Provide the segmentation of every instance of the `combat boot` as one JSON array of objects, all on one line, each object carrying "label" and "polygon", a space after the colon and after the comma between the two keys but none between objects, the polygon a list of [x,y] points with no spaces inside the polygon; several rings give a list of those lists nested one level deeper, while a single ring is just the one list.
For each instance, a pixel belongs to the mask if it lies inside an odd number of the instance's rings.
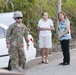
[{"label": "combat boot", "polygon": [[19,72],[24,72],[24,69],[23,71],[22,67],[17,66],[14,68],[12,68],[12,71]]}]

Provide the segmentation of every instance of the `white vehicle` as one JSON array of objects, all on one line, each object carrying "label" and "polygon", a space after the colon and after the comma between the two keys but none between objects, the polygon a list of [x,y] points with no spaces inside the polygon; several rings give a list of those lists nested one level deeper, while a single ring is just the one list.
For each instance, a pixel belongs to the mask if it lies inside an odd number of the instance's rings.
[{"label": "white vehicle", "polygon": [[[13,18],[11,17],[13,17],[13,13],[2,13],[4,14],[0,14],[0,68],[10,67],[9,66],[9,62],[10,60],[8,50],[6,47],[6,31],[9,25],[15,22]],[[26,62],[30,61],[31,60],[35,59],[36,54],[36,50],[34,46],[34,43],[33,38],[29,33],[28,37],[30,41],[29,44],[30,45],[28,51],[26,47],[26,42],[24,39],[24,47],[26,58]]]}]

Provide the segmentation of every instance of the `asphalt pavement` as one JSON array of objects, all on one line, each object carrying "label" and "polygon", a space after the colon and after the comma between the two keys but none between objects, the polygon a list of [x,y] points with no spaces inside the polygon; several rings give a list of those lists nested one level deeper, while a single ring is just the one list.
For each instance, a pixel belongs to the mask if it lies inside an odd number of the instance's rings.
[{"label": "asphalt pavement", "polygon": [[63,53],[58,53],[50,55],[49,58],[49,64],[39,64],[40,60],[41,62],[41,57],[37,58],[34,60],[33,60],[30,62],[26,64],[26,70],[25,71],[26,75],[76,75],[76,49],[74,49],[70,51],[71,59],[70,65],[65,66],[57,65],[61,62],[62,62],[63,57],[62,54]]}]

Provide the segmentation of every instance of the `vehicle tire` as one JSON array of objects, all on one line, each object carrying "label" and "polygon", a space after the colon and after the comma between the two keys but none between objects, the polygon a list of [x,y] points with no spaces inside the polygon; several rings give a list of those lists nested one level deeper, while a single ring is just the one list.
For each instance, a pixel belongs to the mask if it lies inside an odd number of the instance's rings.
[{"label": "vehicle tire", "polygon": [[10,66],[11,60],[10,58],[8,65],[8,70],[11,70],[11,64]]}]

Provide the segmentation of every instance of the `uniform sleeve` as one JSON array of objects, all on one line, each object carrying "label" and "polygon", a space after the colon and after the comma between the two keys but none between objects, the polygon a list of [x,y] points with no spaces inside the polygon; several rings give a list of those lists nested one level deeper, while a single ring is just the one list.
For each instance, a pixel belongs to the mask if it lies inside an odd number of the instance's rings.
[{"label": "uniform sleeve", "polygon": [[10,44],[12,31],[12,26],[9,26],[9,27],[6,32],[6,43],[9,44]]},{"label": "uniform sleeve", "polygon": [[28,32],[28,30],[26,26],[25,25],[24,37],[26,41],[27,45],[29,45],[28,42],[29,44]]}]

